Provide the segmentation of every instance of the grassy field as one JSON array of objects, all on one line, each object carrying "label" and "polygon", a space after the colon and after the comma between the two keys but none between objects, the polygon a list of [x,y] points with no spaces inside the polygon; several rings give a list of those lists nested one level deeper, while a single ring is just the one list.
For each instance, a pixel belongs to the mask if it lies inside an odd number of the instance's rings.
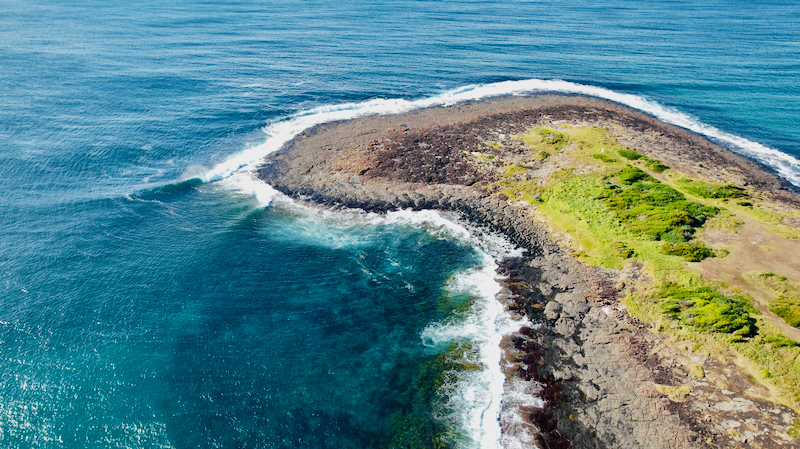
[{"label": "grassy field", "polygon": [[[768,387],[775,400],[800,412],[800,348],[794,340],[787,338],[765,317],[758,312],[749,296],[723,283],[701,277],[691,263],[711,257],[730,257],[723,251],[713,251],[698,237],[705,228],[713,227],[734,234],[742,221],[735,214],[744,214],[757,220],[777,235],[800,240],[799,230],[785,225],[785,218],[797,216],[797,211],[786,211],[771,205],[740,186],[720,184],[692,178],[617,142],[606,128],[594,127],[563,127],[558,129],[535,128],[514,137],[528,146],[534,166],[509,161],[495,160],[499,167],[495,189],[513,200],[524,201],[535,207],[537,215],[545,217],[554,234],[566,238],[578,259],[589,264],[618,269],[641,265],[645,281],[626,286],[623,302],[633,316],[655,324],[657,329],[678,339],[693,341],[698,351],[715,357],[731,352],[737,355],[752,377]],[[800,323],[800,287],[777,274],[751,274],[751,281],[774,297],[769,309],[795,327]],[[546,178],[534,176],[543,168],[548,168]]]}]

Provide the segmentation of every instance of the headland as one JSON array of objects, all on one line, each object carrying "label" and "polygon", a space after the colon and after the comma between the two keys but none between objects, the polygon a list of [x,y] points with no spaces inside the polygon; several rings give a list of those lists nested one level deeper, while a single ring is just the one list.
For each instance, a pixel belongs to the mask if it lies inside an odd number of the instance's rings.
[{"label": "headland", "polygon": [[500,420],[505,434],[540,447],[800,447],[800,257],[800,191],[766,167],[695,134],[619,104],[585,96],[539,95],[505,97],[319,125],[302,133],[265,159],[258,176],[289,197],[324,205],[382,211],[410,208],[448,210],[503,234],[526,251],[526,256],[498,261],[504,289],[498,299],[511,310],[541,324],[507,337],[503,343],[506,390],[534,391],[547,402],[544,408],[530,408],[505,400]]}]

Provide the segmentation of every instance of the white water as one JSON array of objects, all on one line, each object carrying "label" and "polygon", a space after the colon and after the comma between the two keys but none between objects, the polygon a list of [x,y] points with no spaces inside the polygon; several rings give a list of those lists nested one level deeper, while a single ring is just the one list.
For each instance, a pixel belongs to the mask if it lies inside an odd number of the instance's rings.
[{"label": "white water", "polygon": [[[481,268],[467,271],[456,276],[450,288],[456,291],[466,291],[478,299],[469,314],[461,320],[431,325],[421,336],[426,342],[437,345],[459,340],[470,340],[477,349],[481,371],[465,373],[453,390],[448,408],[454,414],[445,418],[455,422],[466,438],[461,445],[470,448],[520,447],[530,443],[523,433],[512,438],[501,435],[500,418],[505,378],[501,370],[500,339],[526,323],[515,321],[495,297],[501,289],[495,278],[495,259],[514,250],[500,237],[482,234],[478,229],[470,230],[435,211],[399,211],[382,215],[357,212],[328,211],[321,214],[316,208],[312,220],[345,220],[351,225],[400,225],[421,226],[439,238],[452,238],[473,245],[481,250],[485,260]],[[505,95],[520,95],[535,92],[554,92],[582,94],[611,100],[651,114],[666,122],[683,127],[728,145],[731,149],[765,163],[794,184],[800,186],[800,160],[786,154],[702,123],[681,112],[634,95],[619,93],[607,89],[554,80],[530,79],[464,87],[434,97],[413,101],[399,99],[379,100],[322,107],[300,113],[263,128],[268,138],[263,144],[246,150],[217,165],[199,177],[205,182],[221,181],[218,185],[238,193],[255,196],[260,206],[268,206],[279,194],[272,187],[257,179],[255,171],[264,156],[277,150],[302,131],[318,124],[370,115],[400,113],[427,107],[450,105],[465,101]],[[505,401],[524,404],[537,401],[533,392],[523,390],[529,386],[509,385]],[[360,244],[347,239],[343,228],[341,233],[331,233],[324,236],[327,243],[334,246]],[[320,236],[315,232],[308,235]]]},{"label": "white water", "polygon": [[355,209],[334,210],[308,206],[296,202],[279,194],[275,199],[276,206],[288,209],[298,214],[291,229],[282,234],[282,230],[270,230],[272,239],[284,238],[330,248],[373,246],[375,233],[370,230],[386,226],[399,228],[410,227],[424,230],[432,236],[476,248],[482,256],[480,266],[456,274],[446,287],[452,294],[465,294],[475,298],[472,308],[465,314],[443,323],[435,323],[426,328],[420,336],[426,345],[445,346],[452,342],[468,340],[476,350],[475,359],[469,361],[483,367],[480,371],[463,372],[458,382],[444,387],[451,398],[445,409],[452,412],[440,418],[466,437],[457,444],[466,449],[492,449],[501,447],[500,411],[503,398],[505,377],[501,370],[501,337],[517,330],[529,322],[514,320],[495,296],[502,290],[496,278],[496,259],[506,256],[516,256],[522,254],[501,236],[470,228],[458,221],[455,215],[431,210],[415,211],[404,210],[382,214],[370,213]]},{"label": "white water", "polygon": [[284,144],[303,131],[316,125],[333,121],[350,119],[370,115],[393,114],[434,106],[448,106],[461,102],[505,95],[521,95],[537,92],[553,92],[589,95],[617,102],[653,115],[663,121],[691,130],[726,145],[733,150],[759,161],[771,167],[793,184],[800,186],[800,160],[779,151],[718,129],[703,123],[684,113],[639,96],[615,92],[604,88],[556,80],[527,79],[516,81],[509,81],[480,85],[470,85],[435,96],[412,101],[401,99],[378,99],[357,103],[350,103],[320,107],[299,113],[266,126],[264,130],[268,137],[263,144],[242,151],[199,176],[205,183],[236,178],[225,183],[234,191],[256,196],[262,206],[268,206],[275,194],[274,190],[264,188],[262,183],[256,182],[254,172],[263,157],[281,148]]},{"label": "white water", "polygon": [[501,351],[500,343],[503,336],[520,329],[520,322],[512,320],[502,304],[495,298],[501,288],[495,279],[496,264],[491,256],[483,252],[484,261],[482,267],[464,272],[454,277],[449,289],[454,292],[465,292],[476,298],[475,304],[465,317],[448,322],[432,324],[422,334],[423,341],[431,345],[443,345],[455,341],[469,341],[477,351],[477,360],[469,360],[479,364],[482,370],[461,372],[459,380],[455,385],[445,386],[450,399],[444,408],[450,414],[441,418],[456,425],[457,429],[463,433],[465,439],[458,441],[458,446],[466,448],[501,448],[501,429],[499,420],[504,389],[505,377],[501,370]]}]

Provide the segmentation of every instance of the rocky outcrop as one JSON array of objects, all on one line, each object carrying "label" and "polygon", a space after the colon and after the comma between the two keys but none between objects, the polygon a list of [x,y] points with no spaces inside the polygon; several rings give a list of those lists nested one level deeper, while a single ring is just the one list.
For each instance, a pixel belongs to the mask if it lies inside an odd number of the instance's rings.
[{"label": "rocky outcrop", "polygon": [[[525,126],[561,120],[607,126],[617,131],[616,139],[682,170],[727,182],[732,181],[760,189],[774,200],[800,207],[798,190],[757,163],[730,152],[687,131],[660,122],[644,114],[601,100],[583,97],[545,95],[527,98],[511,97],[416,111],[399,116],[380,116],[318,126],[301,134],[264,162],[257,175],[290,197],[333,207],[359,208],[371,211],[438,209],[456,211],[467,219],[502,233],[527,252],[525,257],[500,261],[505,287],[501,300],[515,313],[528,315],[538,325],[504,339],[507,384],[535,392],[546,401],[542,409],[506,402],[503,416],[525,416],[523,423],[503,418],[504,432],[543,448],[582,447],[643,447],[656,448],[723,447],[791,447],[792,438],[785,433],[790,410],[750,398],[746,407],[730,406],[722,385],[730,385],[736,373],[721,374],[725,381],[710,382],[694,375],[693,363],[708,368],[709,377],[725,371],[717,361],[703,360],[677,347],[629,315],[619,303],[617,285],[621,277],[638,275],[582,265],[557,245],[531,217],[530,207],[491,191],[496,172],[469,161],[473,152],[487,153],[486,140],[524,131]],[[754,416],[764,424],[747,427]]]}]

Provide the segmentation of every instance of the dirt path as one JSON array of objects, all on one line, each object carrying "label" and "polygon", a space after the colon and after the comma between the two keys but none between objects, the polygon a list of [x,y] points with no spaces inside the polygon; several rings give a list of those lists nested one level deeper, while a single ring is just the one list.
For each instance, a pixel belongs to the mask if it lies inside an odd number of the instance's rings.
[{"label": "dirt path", "polygon": [[776,235],[747,215],[736,213],[745,223],[738,228],[736,233],[727,233],[717,230],[707,230],[702,237],[713,249],[727,249],[731,254],[722,258],[711,258],[697,264],[691,264],[698,268],[704,277],[723,281],[741,289],[752,296],[755,301],[756,308],[788,337],[800,342],[800,330],[789,325],[779,317],[768,310],[769,295],[746,280],[742,273],[755,271],[775,273],[796,282],[800,281],[800,242]]}]

